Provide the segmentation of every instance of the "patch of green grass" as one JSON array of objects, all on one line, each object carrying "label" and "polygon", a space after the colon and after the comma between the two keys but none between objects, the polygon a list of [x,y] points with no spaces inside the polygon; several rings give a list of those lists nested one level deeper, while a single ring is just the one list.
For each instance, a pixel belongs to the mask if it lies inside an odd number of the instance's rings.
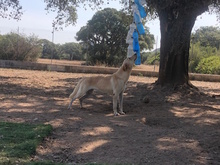
[{"label": "patch of green grass", "polygon": [[29,161],[30,156],[34,154],[35,154],[37,146],[42,140],[52,132],[52,126],[50,125],[46,125],[40,124],[36,125],[30,124],[20,123],[16,123],[0,122],[0,164],[22,164]]}]

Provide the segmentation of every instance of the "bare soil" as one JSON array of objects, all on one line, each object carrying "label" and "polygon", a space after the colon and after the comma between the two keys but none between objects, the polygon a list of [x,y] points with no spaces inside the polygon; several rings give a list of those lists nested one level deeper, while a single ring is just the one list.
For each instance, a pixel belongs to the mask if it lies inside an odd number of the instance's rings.
[{"label": "bare soil", "polygon": [[52,135],[49,137],[38,147],[36,155],[33,155],[33,160],[50,160],[54,162],[61,162],[71,164],[100,163],[113,164],[136,164],[169,165],[176,164],[180,165],[193,164],[204,165],[211,164],[216,165],[220,163],[220,83],[202,82],[195,81],[191,82],[201,91],[180,89],[179,91],[175,91],[153,85],[155,78],[131,76],[124,94],[124,110],[127,114],[116,117],[113,116],[112,107],[112,97],[99,92],[96,92],[90,97],[84,101],[84,109],[80,109],[78,100],[73,105],[74,110],[67,110],[69,101],[68,97],[78,80],[83,76],[94,76],[90,74],[62,73],[54,72],[21,70],[9,69],[0,69],[0,121],[39,123],[51,124],[54,129]]}]

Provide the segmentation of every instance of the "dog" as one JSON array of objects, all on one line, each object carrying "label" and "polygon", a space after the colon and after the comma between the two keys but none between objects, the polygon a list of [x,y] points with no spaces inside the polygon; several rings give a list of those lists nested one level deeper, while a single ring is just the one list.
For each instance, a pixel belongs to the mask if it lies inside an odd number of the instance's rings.
[{"label": "dog", "polygon": [[[69,97],[70,99],[70,103],[68,109],[71,109],[72,103],[78,98],[80,102],[80,106],[82,109],[82,101],[86,98],[95,90],[97,90],[108,94],[113,96],[113,111],[115,116],[121,115],[125,114],[123,110],[123,93],[126,87],[126,84],[128,80],[132,70],[132,68],[137,57],[136,53],[134,55],[124,60],[122,65],[114,74],[105,77],[103,76],[85,77],[80,80],[77,84],[75,88]],[[117,101],[119,98],[119,114],[117,111]]]}]

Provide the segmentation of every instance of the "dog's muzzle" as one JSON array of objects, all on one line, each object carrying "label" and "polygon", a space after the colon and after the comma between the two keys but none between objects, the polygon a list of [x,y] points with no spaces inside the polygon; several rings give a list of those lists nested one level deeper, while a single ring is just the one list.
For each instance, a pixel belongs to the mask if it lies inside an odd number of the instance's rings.
[{"label": "dog's muzzle", "polygon": [[137,58],[137,54],[136,53],[132,56],[134,56],[134,62]]}]

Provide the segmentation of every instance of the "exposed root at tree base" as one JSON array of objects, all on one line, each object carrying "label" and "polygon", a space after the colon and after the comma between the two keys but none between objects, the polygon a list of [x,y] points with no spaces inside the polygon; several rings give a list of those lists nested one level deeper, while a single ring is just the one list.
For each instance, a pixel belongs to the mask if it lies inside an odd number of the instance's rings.
[{"label": "exposed root at tree base", "polygon": [[162,86],[156,83],[154,83],[147,86],[147,95],[143,97],[142,101],[145,103],[148,103],[156,100],[156,102],[168,102],[183,101],[187,99],[185,98],[196,101],[207,99],[206,100],[215,98],[215,96],[208,94],[205,93],[201,91],[196,87],[190,83],[186,84],[173,86],[174,85],[168,85]]}]

